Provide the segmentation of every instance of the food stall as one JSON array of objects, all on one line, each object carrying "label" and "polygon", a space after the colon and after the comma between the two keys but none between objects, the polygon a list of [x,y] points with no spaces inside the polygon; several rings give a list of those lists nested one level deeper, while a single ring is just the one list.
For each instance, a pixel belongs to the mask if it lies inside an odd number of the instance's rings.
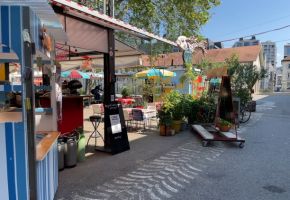
[{"label": "food stall", "polygon": [[[4,80],[0,86],[0,91],[3,98],[0,115],[0,167],[2,171],[0,178],[0,191],[2,195],[1,199],[18,199],[22,200],[31,199],[54,199],[58,184],[57,153],[57,138],[59,134],[58,123],[61,111],[62,94],[58,81],[60,77],[60,69],[54,61],[54,40],[63,45],[69,45],[94,50],[93,53],[103,53],[104,67],[105,117],[105,145],[110,148],[112,154],[118,153],[129,149],[128,139],[120,107],[116,102],[114,90],[115,78],[115,52],[114,29],[119,30],[149,39],[154,38],[169,43],[171,42],[118,20],[91,10],[71,1],[63,0],[50,0],[51,6],[46,0],[25,0],[21,1],[3,0],[0,3],[0,25],[1,29],[0,46],[1,59],[4,64]],[[33,65],[36,56],[47,58],[47,64],[51,70],[49,75],[45,79],[45,84],[37,88],[33,83]],[[14,85],[7,81],[7,63],[14,61],[20,63],[21,84]],[[50,100],[47,107],[35,108],[35,89],[42,89],[43,86],[47,92]],[[5,99],[7,94],[15,91],[21,93],[21,108],[11,108]],[[57,20],[68,23],[66,27],[66,33],[70,37],[76,34],[78,38],[70,38],[70,44],[62,34],[58,34],[58,29],[63,27]],[[87,37],[97,32],[101,34],[88,41]],[[50,25],[54,27],[46,32],[44,28]],[[59,18],[53,15],[58,11]],[[55,10],[50,9],[52,4]],[[85,29],[79,28],[84,25]],[[42,22],[41,18],[46,18]]]},{"label": "food stall", "polygon": [[[50,108],[35,108],[35,90],[41,89],[50,90],[51,98],[56,99],[56,87],[57,73],[53,73],[50,77],[50,85],[44,86],[37,86],[33,85],[34,65],[37,56],[42,59],[46,59],[46,64],[53,70],[53,34],[47,30],[45,22],[39,18],[40,11],[42,19],[46,17],[45,13],[46,9],[51,12],[48,21],[53,19],[53,12],[47,2],[27,2],[1,1],[0,4],[0,56],[1,68],[0,99],[1,103],[0,118],[0,166],[1,170],[0,181],[0,185],[1,199],[17,199],[21,200],[36,199],[47,199],[52,200],[56,192],[58,185],[57,148],[57,138],[59,134],[57,130],[57,123],[56,100],[51,104]],[[21,84],[14,84],[9,81],[9,63],[18,62],[20,66]],[[15,92],[20,94],[21,107],[12,107],[12,99]]]}]

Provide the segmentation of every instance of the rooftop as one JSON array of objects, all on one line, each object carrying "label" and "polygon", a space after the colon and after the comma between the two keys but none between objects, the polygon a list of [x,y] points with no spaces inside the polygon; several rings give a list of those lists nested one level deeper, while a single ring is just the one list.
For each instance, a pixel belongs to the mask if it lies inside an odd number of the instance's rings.
[{"label": "rooftop", "polygon": [[[204,59],[208,60],[210,62],[218,63],[225,62],[225,60],[229,58],[233,55],[237,55],[241,63],[253,62],[256,61],[262,49],[263,48],[259,45],[254,45],[256,46],[249,46],[230,48],[216,49],[208,50],[206,54],[204,55],[200,52],[193,54],[193,64],[198,64]],[[156,59],[154,63],[155,66],[178,66],[183,65],[183,63],[182,52],[175,52],[177,53],[172,53],[160,55]],[[145,66],[151,66],[150,62],[150,58],[148,55],[144,55],[143,57],[142,55],[142,65]]]}]

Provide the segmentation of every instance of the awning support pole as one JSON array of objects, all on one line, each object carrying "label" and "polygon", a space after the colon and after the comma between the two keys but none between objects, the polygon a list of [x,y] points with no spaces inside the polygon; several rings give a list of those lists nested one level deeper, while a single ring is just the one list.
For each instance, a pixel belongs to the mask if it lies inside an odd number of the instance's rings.
[{"label": "awning support pole", "polygon": [[[25,112],[27,120],[26,124],[28,147],[28,151],[27,156],[28,154],[29,176],[29,192],[31,200],[37,200],[37,189],[36,184],[37,186],[36,171],[36,160],[35,137],[35,127],[34,96],[34,91],[33,76],[34,78],[33,69],[33,57],[32,44],[26,41],[23,46],[24,62],[22,73],[24,77],[23,83],[24,83],[23,87],[23,91],[22,98],[25,98],[25,105],[23,105],[23,109],[24,107],[26,112]],[[23,12],[23,30],[30,30],[30,12],[28,7],[24,7]]]}]

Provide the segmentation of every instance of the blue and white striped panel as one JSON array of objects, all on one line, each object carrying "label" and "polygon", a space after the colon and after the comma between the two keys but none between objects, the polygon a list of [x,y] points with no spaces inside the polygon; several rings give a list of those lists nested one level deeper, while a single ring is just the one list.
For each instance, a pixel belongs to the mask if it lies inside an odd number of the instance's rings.
[{"label": "blue and white striped panel", "polygon": [[24,63],[22,61],[23,56],[22,51],[23,40],[22,39],[22,10],[20,6],[1,6],[1,15],[0,19],[1,33],[0,43],[1,43],[7,46],[6,47],[2,47],[3,51],[3,52],[8,53],[12,50],[16,53],[20,61],[20,63]]},{"label": "blue and white striped panel", "polygon": [[29,199],[28,186],[28,174],[27,151],[27,146],[26,137],[24,133],[23,123],[0,123],[0,144],[1,164],[0,162],[1,169],[0,192],[6,197],[0,199],[8,199],[25,200]]},{"label": "blue and white striped panel", "polygon": [[53,200],[58,186],[58,159],[57,142],[55,142],[45,158],[37,163],[37,199],[40,200]]},{"label": "blue and white striped panel", "polygon": [[[23,8],[22,6],[0,6],[0,44],[4,44],[6,47],[0,46],[0,52],[8,53],[14,51],[17,55],[21,63],[23,63],[23,56],[22,52],[23,42],[22,34],[23,26],[22,20]],[[40,20],[34,12],[30,8],[30,35],[31,39],[35,44],[36,48],[45,55],[45,50],[44,50],[42,42],[39,38],[42,25]]]},{"label": "blue and white striped panel", "polygon": [[9,199],[15,199],[24,200],[29,199],[29,187],[28,174],[27,141],[26,136],[24,132],[24,127],[23,123],[5,123],[5,128],[6,152],[7,174],[7,179],[9,191]]},{"label": "blue and white striped panel", "polygon": [[1,199],[9,200],[9,197],[8,180],[7,173],[4,172],[7,172],[7,163],[6,148],[6,144],[5,129],[5,125],[4,123],[0,123],[0,155],[1,153],[0,160],[0,172],[1,170],[0,177],[0,187]]}]

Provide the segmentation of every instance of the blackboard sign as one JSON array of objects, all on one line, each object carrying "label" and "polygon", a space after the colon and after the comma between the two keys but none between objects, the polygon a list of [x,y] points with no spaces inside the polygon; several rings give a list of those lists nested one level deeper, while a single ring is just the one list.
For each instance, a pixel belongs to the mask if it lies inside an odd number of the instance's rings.
[{"label": "blackboard sign", "polygon": [[127,131],[124,118],[122,106],[121,105],[116,103],[112,103],[112,104],[105,105],[105,113],[107,113],[105,116],[105,128],[106,126],[105,133],[105,149],[109,151],[110,153],[115,154],[125,151],[130,149],[128,138]]}]

